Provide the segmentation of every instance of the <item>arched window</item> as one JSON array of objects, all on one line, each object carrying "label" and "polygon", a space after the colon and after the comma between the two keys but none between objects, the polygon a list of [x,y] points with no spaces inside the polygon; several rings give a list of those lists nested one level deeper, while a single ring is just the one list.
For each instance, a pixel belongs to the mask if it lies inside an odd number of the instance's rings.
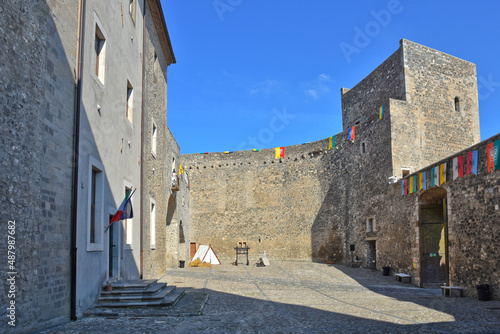
[{"label": "arched window", "polygon": [[460,101],[458,97],[455,97],[454,101],[455,105],[455,110],[456,112],[460,112]]}]

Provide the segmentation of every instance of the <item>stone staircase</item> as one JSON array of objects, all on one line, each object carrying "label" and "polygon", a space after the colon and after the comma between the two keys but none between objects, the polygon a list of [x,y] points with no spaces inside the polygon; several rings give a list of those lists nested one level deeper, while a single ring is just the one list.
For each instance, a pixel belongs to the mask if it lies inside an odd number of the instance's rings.
[{"label": "stone staircase", "polygon": [[174,286],[169,286],[165,283],[158,283],[157,280],[124,280],[114,283],[112,291],[106,291],[103,289],[100,294],[95,308],[109,308],[132,307],[161,306],[170,306],[175,305],[180,298],[184,295],[184,289],[178,289]]}]

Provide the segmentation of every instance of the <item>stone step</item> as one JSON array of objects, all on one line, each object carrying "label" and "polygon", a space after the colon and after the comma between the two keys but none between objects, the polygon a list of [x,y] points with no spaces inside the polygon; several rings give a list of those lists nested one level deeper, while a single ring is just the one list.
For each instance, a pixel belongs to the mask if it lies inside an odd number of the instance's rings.
[{"label": "stone step", "polygon": [[110,291],[104,291],[106,290],[101,291],[100,296],[103,297],[116,296],[135,295],[150,294],[154,294],[156,293],[167,285],[167,283],[154,283],[150,285],[145,289],[141,289],[133,288],[124,289],[122,288]]},{"label": "stone step", "polygon": [[98,300],[98,302],[117,302],[136,301],[159,300],[163,299],[175,290],[177,288],[174,286],[168,286],[164,285],[163,288],[159,289],[156,293],[153,294],[149,293],[133,295],[121,295],[101,296]]},{"label": "stone step", "polygon": [[113,290],[135,289],[140,290],[145,290],[151,285],[157,283],[158,280],[154,279],[149,279],[151,280],[122,280],[117,282],[113,284]]},{"label": "stone step", "polygon": [[184,289],[175,289],[175,286],[173,291],[162,299],[148,300],[144,301],[140,300],[127,301],[113,302],[99,302],[95,307],[102,308],[109,308],[132,307],[139,307],[162,306],[170,306],[175,305],[178,301],[184,294]]}]

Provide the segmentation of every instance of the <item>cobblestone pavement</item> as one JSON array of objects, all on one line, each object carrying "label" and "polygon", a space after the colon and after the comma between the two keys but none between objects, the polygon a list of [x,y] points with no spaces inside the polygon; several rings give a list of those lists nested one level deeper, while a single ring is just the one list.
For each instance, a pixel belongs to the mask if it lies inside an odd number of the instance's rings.
[{"label": "cobblestone pavement", "polygon": [[40,333],[106,333],[110,332],[125,333],[500,333],[500,301],[480,301],[476,299],[442,297],[440,290],[415,288],[409,284],[396,282],[394,276],[384,277],[380,272],[362,268],[353,268],[308,262],[280,262],[264,267],[224,264],[207,268],[169,269],[161,280],[177,286],[188,288],[186,295],[176,306],[170,309],[134,310],[101,310],[108,316],[86,316],[77,321],[46,330]]}]

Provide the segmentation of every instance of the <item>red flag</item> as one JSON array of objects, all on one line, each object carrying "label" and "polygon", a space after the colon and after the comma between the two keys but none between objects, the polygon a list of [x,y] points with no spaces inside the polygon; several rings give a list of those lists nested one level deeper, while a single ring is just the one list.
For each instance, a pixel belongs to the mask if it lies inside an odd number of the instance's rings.
[{"label": "red flag", "polygon": [[471,173],[472,169],[472,152],[468,152],[467,155],[467,168],[466,175],[469,175]]},{"label": "red flag", "polygon": [[285,149],[284,147],[280,147],[280,157],[283,158],[285,157]]},{"label": "red flag", "polygon": [[491,143],[487,145],[487,172],[489,173],[494,170],[494,145],[495,144]]},{"label": "red flag", "polygon": [[463,166],[464,166],[463,161],[463,156],[461,155],[457,157],[458,163],[458,176],[463,178],[464,177],[464,173]]},{"label": "red flag", "polygon": [[134,191],[129,190],[120,206],[115,214],[112,218],[106,230],[107,231],[112,224],[116,221],[124,220],[126,219],[133,218],[133,210],[131,200],[131,198],[134,193],[136,189],[132,190]]},{"label": "red flag", "polygon": [[408,195],[408,179],[404,179],[404,187],[405,195]]}]

